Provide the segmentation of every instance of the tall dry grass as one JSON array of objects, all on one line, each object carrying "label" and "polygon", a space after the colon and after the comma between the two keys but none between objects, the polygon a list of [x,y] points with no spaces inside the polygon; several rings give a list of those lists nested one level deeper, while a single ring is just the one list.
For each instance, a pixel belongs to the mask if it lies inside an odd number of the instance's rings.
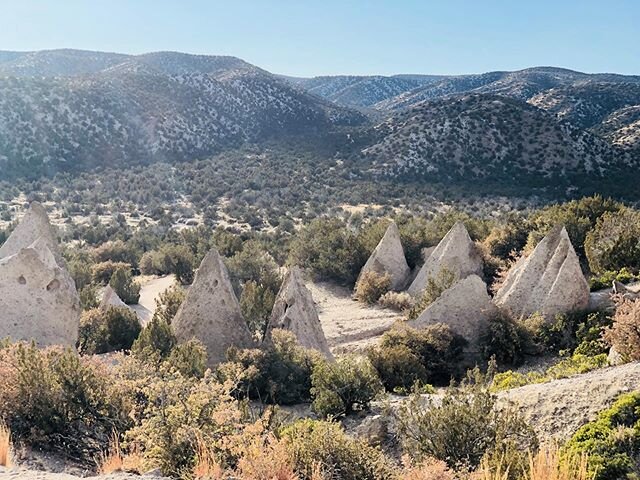
[{"label": "tall dry grass", "polygon": [[11,456],[12,452],[11,441],[11,433],[9,428],[2,422],[0,422],[0,466],[11,467]]},{"label": "tall dry grass", "polygon": [[98,469],[101,474],[105,475],[116,472],[130,472],[139,474],[143,473],[143,458],[136,449],[128,453],[123,453],[118,436],[115,432],[112,436],[108,450],[101,456]]}]

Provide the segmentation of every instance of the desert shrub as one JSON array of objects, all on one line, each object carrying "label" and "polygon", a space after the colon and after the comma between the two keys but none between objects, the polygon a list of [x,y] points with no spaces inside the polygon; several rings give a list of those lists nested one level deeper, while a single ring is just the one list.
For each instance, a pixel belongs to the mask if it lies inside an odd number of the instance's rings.
[{"label": "desert shrub", "polygon": [[154,313],[154,317],[165,322],[170,325],[173,319],[177,313],[184,300],[186,295],[184,289],[178,285],[174,285],[160,294],[156,300],[156,309]]},{"label": "desert shrub", "polygon": [[154,316],[151,321],[143,328],[138,337],[133,343],[131,349],[133,355],[142,360],[156,364],[168,357],[177,343],[177,340],[168,322],[164,318]]},{"label": "desert shrub", "polygon": [[92,267],[93,263],[87,253],[81,252],[83,253],[76,253],[67,263],[67,268],[76,285],[76,289],[79,291],[86,287],[93,281],[93,276]]},{"label": "desert shrub", "polygon": [[230,348],[227,354],[228,362],[218,366],[218,376],[224,380],[233,380],[240,385],[237,387],[251,398],[256,398],[268,403],[285,404],[294,404],[309,401],[311,397],[311,376],[315,364],[319,362],[320,358],[317,352],[305,349],[298,344],[294,334],[288,331],[275,329],[271,333],[271,340],[261,349],[241,349]]},{"label": "desert shrub", "polygon": [[524,248],[527,242],[529,228],[525,219],[521,216],[516,215],[512,215],[505,219],[504,223],[494,226],[487,237],[483,240],[482,245],[487,254],[498,259],[507,260],[513,257]]},{"label": "desert shrub", "polygon": [[141,273],[149,275],[163,275],[174,274],[176,278],[182,285],[189,285],[193,280],[195,264],[195,259],[193,253],[187,246],[179,244],[165,244],[157,250],[148,251],[141,257],[139,265]]},{"label": "desert shrub", "polygon": [[129,268],[118,268],[113,273],[109,282],[109,284],[124,303],[129,304],[135,304],[139,301],[141,285],[134,281]]},{"label": "desert shrub", "polygon": [[561,360],[548,368],[543,372],[534,372],[521,373],[510,371],[495,374],[491,384],[490,390],[494,392],[500,391],[536,383],[542,383],[553,380],[569,377],[573,375],[585,373],[596,369],[606,367],[608,364],[607,354],[601,354],[594,356],[589,356],[581,354],[575,354],[570,357]]},{"label": "desert shrub", "polygon": [[156,268],[159,263],[158,257],[158,253],[155,251],[146,251],[140,259],[138,267],[141,274],[146,275],[152,275],[161,274]]},{"label": "desert shrub", "polygon": [[636,478],[640,473],[640,420],[640,394],[637,392],[623,395],[618,398],[612,407],[600,413],[598,419],[581,427],[573,436],[566,446],[569,451],[588,454],[589,459],[589,470],[594,476],[594,480],[618,480],[624,478]]},{"label": "desert shrub", "polygon": [[311,480],[318,469],[323,473],[321,478],[329,480],[384,480],[396,478],[395,470],[390,460],[379,450],[370,446],[366,442],[349,437],[343,430],[339,424],[328,422],[305,419],[296,422],[282,430],[281,435],[286,442],[295,467],[295,471],[305,480]]},{"label": "desert shrub", "polygon": [[413,299],[409,293],[403,292],[387,292],[381,296],[378,300],[378,304],[383,307],[403,312],[410,310],[413,307],[414,303]]},{"label": "desert shrub", "polygon": [[465,342],[463,338],[453,333],[449,327],[443,324],[429,325],[423,329],[416,329],[406,326],[395,327],[383,335],[378,346],[370,348],[367,354],[386,390],[401,393],[407,393],[417,381],[422,384],[446,384],[459,373],[459,366],[462,358]]},{"label": "desert shrub", "polygon": [[457,279],[455,274],[444,266],[435,277],[428,278],[424,291],[420,295],[415,304],[408,312],[407,316],[409,320],[412,320],[418,318],[426,308],[439,298],[442,293],[453,285]]},{"label": "desert shrub", "polygon": [[383,388],[377,373],[369,360],[365,357],[345,356],[334,362],[328,361],[321,361],[314,366],[311,378],[312,385],[311,392],[313,399],[312,408],[315,412],[324,417],[336,417],[349,414],[355,411],[368,409],[370,403]]},{"label": "desert shrub", "polygon": [[605,199],[598,195],[587,197],[560,204],[551,205],[540,210],[531,215],[528,220],[531,229],[528,240],[527,249],[531,249],[556,225],[564,225],[580,259],[584,261],[587,235],[596,225],[600,217],[608,213],[619,211],[624,206],[619,202],[609,199]]},{"label": "desert shrub", "polygon": [[537,449],[537,440],[533,431],[512,408],[495,409],[496,397],[482,387],[477,385],[473,387],[453,388],[448,389],[441,401],[414,395],[399,408],[397,417],[403,448],[416,461],[431,457],[444,461],[453,469],[476,469],[485,455],[489,455],[494,458],[508,458],[510,462],[509,469],[513,475],[524,470],[526,460],[525,451]]},{"label": "desert shrub", "polygon": [[620,299],[615,312],[612,326],[606,329],[604,335],[607,342],[615,348],[625,361],[634,361],[640,359],[640,300],[636,300]]},{"label": "desert shrub", "polygon": [[4,418],[16,440],[35,447],[59,452],[63,456],[91,464],[108,440],[113,431],[123,432],[131,424],[126,412],[130,409],[125,403],[116,383],[101,366],[85,358],[81,358],[73,351],[54,348],[40,350],[34,345],[20,343],[0,348],[0,418]]},{"label": "desert shrub", "polygon": [[487,326],[481,334],[479,344],[482,357],[487,360],[493,357],[499,365],[511,365],[516,366],[522,363],[525,354],[528,353],[530,340],[529,333],[523,326],[503,313],[499,313],[490,318]]},{"label": "desert shrub", "polygon": [[89,310],[95,308],[99,307],[98,294],[98,286],[90,284],[79,290],[79,294],[80,304],[83,311]]},{"label": "desert shrub", "polygon": [[279,266],[274,259],[263,247],[258,241],[247,241],[243,246],[242,250],[237,253],[226,261],[228,269],[236,290],[247,282],[252,281],[263,287],[272,291],[275,295],[278,291],[282,282]]},{"label": "desert shrub", "polygon": [[483,241],[487,236],[493,226],[490,221],[473,217],[467,213],[456,210],[450,210],[450,211],[436,215],[433,219],[428,222],[424,231],[424,237],[427,245],[437,245],[440,241],[453,226],[456,222],[461,221],[465,226],[470,236],[473,241]]},{"label": "desert shrub", "polygon": [[93,256],[96,263],[100,263],[109,261],[128,264],[135,268],[137,265],[138,253],[124,242],[121,240],[107,241],[93,250]]},{"label": "desert shrub", "polygon": [[579,322],[575,330],[576,346],[573,353],[594,357],[608,352],[610,346],[604,336],[606,329],[612,325],[613,319],[610,313],[606,311],[590,312],[583,321]]},{"label": "desert shrub", "polygon": [[176,370],[186,377],[194,377],[201,378],[204,376],[207,366],[207,355],[206,348],[203,343],[195,339],[173,346],[166,360],[168,367]]},{"label": "desert shrub", "polygon": [[614,281],[616,281],[625,284],[638,280],[638,277],[631,272],[628,268],[624,267],[619,270],[610,270],[602,272],[600,275],[594,276],[589,279],[590,290],[595,291],[607,288],[611,288]]},{"label": "desert shrub", "polygon": [[592,231],[586,236],[585,249],[591,271],[598,273],[613,270],[619,270],[626,267],[634,271],[640,270],[640,212],[626,207],[618,211],[605,213],[600,217]]},{"label": "desert shrub", "polygon": [[289,263],[306,269],[316,277],[323,280],[332,280],[345,284],[352,285],[367,259],[367,252],[362,246],[356,234],[350,231],[342,220],[335,218],[329,219],[316,219],[299,232],[291,247]]},{"label": "desert shrub", "polygon": [[115,351],[130,349],[141,331],[141,326],[136,314],[127,308],[111,307],[104,309],[97,308],[83,312],[80,322],[78,345],[79,351],[84,354],[100,354]]},{"label": "desert shrub", "polygon": [[362,273],[357,282],[355,288],[355,297],[361,302],[370,304],[374,304],[379,300],[381,296],[389,291],[391,284],[391,277],[388,273],[382,274],[372,271],[368,271]]},{"label": "desert shrub", "polygon": [[258,338],[262,338],[264,332],[272,311],[276,296],[273,290],[258,283],[252,280],[248,280],[244,285],[239,301],[241,310],[244,318],[251,332]]},{"label": "desert shrub", "polygon": [[128,264],[118,262],[107,261],[95,264],[91,267],[91,273],[92,281],[95,283],[104,285],[108,284],[116,270],[122,269],[123,270],[130,270],[131,266]]}]

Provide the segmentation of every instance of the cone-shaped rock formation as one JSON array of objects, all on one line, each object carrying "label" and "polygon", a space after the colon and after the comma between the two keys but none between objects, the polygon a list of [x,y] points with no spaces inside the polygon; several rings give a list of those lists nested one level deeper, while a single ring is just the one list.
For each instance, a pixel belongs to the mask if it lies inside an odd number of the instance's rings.
[{"label": "cone-shaped rock formation", "polygon": [[109,285],[107,285],[103,292],[102,299],[101,298],[100,308],[105,309],[109,307],[128,308],[130,307],[123,302],[113,288]]},{"label": "cone-shaped rock formation", "polygon": [[328,358],[332,358],[318,315],[311,293],[304,284],[302,273],[298,267],[292,267],[287,274],[276,298],[270,319],[265,334],[265,341],[270,341],[272,329],[283,329],[291,331],[296,337],[301,346],[321,352]]},{"label": "cone-shaped rock formation", "polygon": [[[9,338],[15,341],[22,340],[28,341],[33,340],[40,346],[58,345],[75,346],[78,335],[80,308],[79,300],[74,281],[63,267],[58,264],[50,246],[51,238],[41,237],[30,245],[21,248],[13,243],[2,252],[13,252],[0,259],[0,327],[0,338]],[[19,234],[17,238],[26,239],[28,235]],[[28,231],[19,227],[15,231],[22,232]]]},{"label": "cone-shaped rock formation", "polygon": [[558,225],[540,242],[528,257],[522,257],[510,270],[504,283],[495,296],[495,303],[516,318],[529,316],[537,311],[551,321],[557,314],[586,309],[589,304],[589,287],[581,269],[579,261],[565,228]]},{"label": "cone-shaped rock formation", "polygon": [[415,328],[422,328],[437,323],[443,323],[449,325],[454,332],[464,337],[469,343],[469,352],[474,351],[482,332],[486,329],[489,319],[498,313],[498,309],[492,302],[487,292],[487,287],[484,281],[477,275],[470,275],[456,283],[442,293],[439,298],[429,305],[419,317],[406,323]]},{"label": "cone-shaped rock formation", "polygon": [[457,279],[463,279],[472,274],[481,275],[483,268],[481,257],[462,222],[457,222],[450,230],[426,259],[425,263],[408,289],[408,293],[414,296],[419,296],[425,288],[429,279],[437,276],[441,270],[445,268],[452,272]]},{"label": "cone-shaped rock formation", "polygon": [[6,241],[0,248],[0,259],[17,253],[23,248],[28,247],[38,240],[42,239],[54,256],[58,265],[64,265],[58,246],[57,240],[45,209],[39,202],[32,202],[28,211]]},{"label": "cone-shaped rock formation", "polygon": [[366,272],[372,271],[379,274],[389,274],[391,278],[391,290],[400,290],[405,286],[410,270],[406,260],[397,225],[392,221],[388,227],[384,235],[362,269],[360,275]]},{"label": "cone-shaped rock formation", "polygon": [[228,348],[234,346],[241,348],[251,347],[253,343],[250,332],[242,316],[239,304],[231,283],[227,269],[217,251],[213,248],[204,258],[197,272],[193,283],[187,293],[186,297],[172,322],[172,326],[179,341],[184,342],[194,338],[200,340],[206,346],[209,364],[213,366],[226,360],[225,355]]}]

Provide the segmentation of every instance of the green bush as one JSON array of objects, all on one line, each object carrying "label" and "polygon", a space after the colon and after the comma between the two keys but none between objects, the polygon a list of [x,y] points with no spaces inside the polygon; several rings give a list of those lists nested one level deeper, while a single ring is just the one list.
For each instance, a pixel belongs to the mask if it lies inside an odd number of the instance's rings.
[{"label": "green bush", "polygon": [[486,329],[484,329],[480,337],[479,345],[481,354],[484,360],[488,360],[493,357],[499,365],[509,365],[516,366],[521,364],[524,359],[524,354],[529,353],[529,349],[530,340],[528,331],[523,326],[506,315],[500,313],[490,318]]},{"label": "green bush", "polygon": [[[404,451],[418,461],[431,457],[444,461],[453,469],[476,469],[485,455],[493,457],[506,459],[505,453],[510,452],[508,468],[513,476],[524,471],[527,459],[526,452],[537,449],[537,440],[533,431],[513,409],[495,409],[496,397],[483,388],[477,386],[462,388],[449,388],[441,400],[437,401],[430,397],[425,398],[415,394],[399,407],[397,416],[399,432]],[[520,451],[519,455],[512,454]]]},{"label": "green bush", "polygon": [[109,284],[124,303],[129,304],[137,304],[139,300],[141,287],[139,283],[135,282],[132,277],[131,272],[129,268],[118,268],[113,273],[109,282]]},{"label": "green bush", "polygon": [[391,277],[388,273],[382,274],[372,271],[368,271],[361,274],[355,286],[355,298],[361,302],[371,304],[375,304],[381,297],[381,296],[389,291],[391,284]]},{"label": "green bush", "polygon": [[250,330],[256,337],[261,338],[263,336],[275,302],[276,295],[272,289],[259,284],[253,280],[249,280],[244,285],[239,301],[241,310],[244,318]]},{"label": "green bush", "polygon": [[131,349],[133,355],[142,360],[155,363],[156,364],[168,357],[177,343],[177,340],[168,322],[160,316],[154,316],[151,321],[143,328],[138,337],[134,342]]},{"label": "green bush", "polygon": [[408,392],[416,382],[424,384],[446,385],[460,373],[460,364],[463,357],[463,351],[466,341],[460,336],[455,334],[446,324],[434,324],[421,329],[416,329],[406,326],[398,326],[388,331],[382,336],[378,346],[369,349],[368,356],[376,369],[387,391],[399,391]]},{"label": "green bush", "polygon": [[174,285],[160,294],[156,300],[156,309],[154,313],[154,317],[165,322],[170,325],[173,319],[177,313],[186,296],[184,289],[178,285]]},{"label": "green bush", "polygon": [[186,342],[174,346],[167,357],[166,362],[169,367],[177,370],[185,377],[203,378],[207,367],[207,356],[206,347],[198,340],[193,339]]},{"label": "green bush", "polygon": [[594,476],[594,480],[613,480],[637,478],[640,473],[640,464],[638,460],[640,456],[640,393],[636,392],[620,396],[611,408],[600,413],[597,420],[581,427],[573,436],[567,444],[565,448],[575,452],[587,454],[589,458],[589,469]]},{"label": "green bush", "polygon": [[603,272],[599,275],[591,277],[589,281],[590,289],[592,291],[603,290],[601,289],[611,288],[614,281],[616,281],[625,284],[638,280],[638,277],[631,272],[628,268],[624,267],[616,271],[609,270]]},{"label": "green bush", "polygon": [[100,302],[98,300],[98,286],[90,284],[79,290],[80,305],[83,311],[89,310],[98,307]]},{"label": "green bush", "polygon": [[337,417],[350,414],[355,411],[364,410],[368,408],[371,402],[383,388],[376,371],[368,359],[364,357],[348,356],[341,358],[334,362],[328,361],[321,361],[315,365],[311,378],[312,385],[311,392],[313,399],[312,408],[315,412],[324,417]]},{"label": "green bush", "polygon": [[279,435],[287,442],[296,472],[300,474],[302,479],[311,480],[315,469],[319,467],[323,474],[322,478],[339,480],[386,480],[396,478],[396,473],[392,462],[378,449],[372,447],[362,440],[352,438],[345,433],[339,424],[328,422],[305,419],[296,422],[284,428]]},{"label": "green bush", "polygon": [[605,213],[599,218],[594,228],[588,234],[585,243],[585,250],[592,272],[599,273],[612,270],[616,271],[626,267],[636,272],[640,269],[640,214],[637,210],[625,207],[618,211]]},{"label": "green bush", "polygon": [[78,345],[78,350],[84,354],[100,354],[114,351],[129,350],[140,333],[141,327],[137,315],[127,308],[111,307],[104,309],[97,308],[83,312],[80,322]]},{"label": "green bush", "polygon": [[34,345],[20,343],[0,348],[0,417],[6,421],[17,441],[39,448],[56,451],[65,457],[83,461],[93,466],[94,459],[107,444],[114,431],[123,432],[131,425],[127,414],[130,409],[119,392],[119,386],[103,367],[89,359],[81,358],[73,351],[54,348],[40,350]]},{"label": "green bush", "polygon": [[223,380],[233,380],[240,383],[239,388],[251,398],[256,398],[268,403],[283,404],[293,404],[311,401],[311,377],[315,364],[321,361],[318,353],[314,351],[305,349],[298,344],[294,334],[288,331],[275,329],[271,333],[271,339],[260,349],[246,349],[242,350],[230,348],[227,354],[228,362],[218,366],[218,375]]},{"label": "green bush", "polygon": [[120,269],[130,271],[131,265],[125,263],[119,262],[106,261],[93,265],[91,268],[91,275],[93,283],[105,285],[109,283],[113,275],[116,271]]}]

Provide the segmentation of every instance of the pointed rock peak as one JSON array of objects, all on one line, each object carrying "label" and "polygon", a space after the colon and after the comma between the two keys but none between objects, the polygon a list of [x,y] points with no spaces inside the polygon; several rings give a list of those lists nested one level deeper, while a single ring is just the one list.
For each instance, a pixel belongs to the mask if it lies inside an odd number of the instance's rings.
[{"label": "pointed rock peak", "polygon": [[0,258],[12,255],[24,248],[29,247],[40,239],[45,242],[59,265],[63,265],[64,263],[59,251],[57,239],[54,233],[47,214],[43,206],[37,202],[32,202],[29,209],[6,241],[0,248]]},{"label": "pointed rock peak", "polygon": [[429,279],[433,279],[445,268],[450,271],[459,279],[463,279],[472,274],[481,275],[483,268],[482,258],[463,223],[459,220],[451,228],[431,253],[418,273],[408,290],[411,295],[417,297],[423,292]]},{"label": "pointed rock peak", "polygon": [[398,228],[395,222],[391,221],[384,235],[365,264],[360,273],[359,278],[363,273],[371,271],[382,275],[388,273],[391,277],[391,290],[399,290],[404,287],[410,272],[404,253]]},{"label": "pointed rock peak", "polygon": [[527,317],[537,312],[551,321],[558,314],[587,309],[590,295],[588,284],[582,272],[579,260],[564,226],[558,224],[538,244],[529,256],[521,259],[513,266],[495,297],[496,304],[506,310],[514,317]]},{"label": "pointed rock peak", "polygon": [[129,308],[122,300],[111,286],[107,284],[107,286],[104,290],[101,301],[100,306],[101,309],[107,309],[108,307]]},{"label": "pointed rock peak", "polygon": [[239,304],[233,289],[226,266],[216,249],[212,249],[205,257],[196,273],[194,281],[188,291],[185,299],[172,322],[172,326],[179,341],[184,342],[194,338],[200,340],[207,348],[209,364],[213,366],[226,360],[226,352],[229,347],[234,346],[241,348],[251,347],[253,343],[249,330],[242,316]]},{"label": "pointed rock peak", "polygon": [[294,266],[289,270],[277,295],[265,335],[265,342],[270,342],[271,334],[274,329],[282,329],[291,331],[296,337],[300,345],[306,348],[317,350],[329,358],[333,358],[326,340],[311,293],[304,284],[302,272],[299,268]]},{"label": "pointed rock peak", "polygon": [[449,325],[454,332],[464,337],[469,343],[470,352],[476,349],[482,332],[486,330],[489,319],[498,313],[496,308],[487,292],[487,285],[478,275],[472,274],[458,281],[442,293],[440,297],[427,307],[418,318],[407,323],[413,327],[420,328],[437,323],[443,323]]}]

